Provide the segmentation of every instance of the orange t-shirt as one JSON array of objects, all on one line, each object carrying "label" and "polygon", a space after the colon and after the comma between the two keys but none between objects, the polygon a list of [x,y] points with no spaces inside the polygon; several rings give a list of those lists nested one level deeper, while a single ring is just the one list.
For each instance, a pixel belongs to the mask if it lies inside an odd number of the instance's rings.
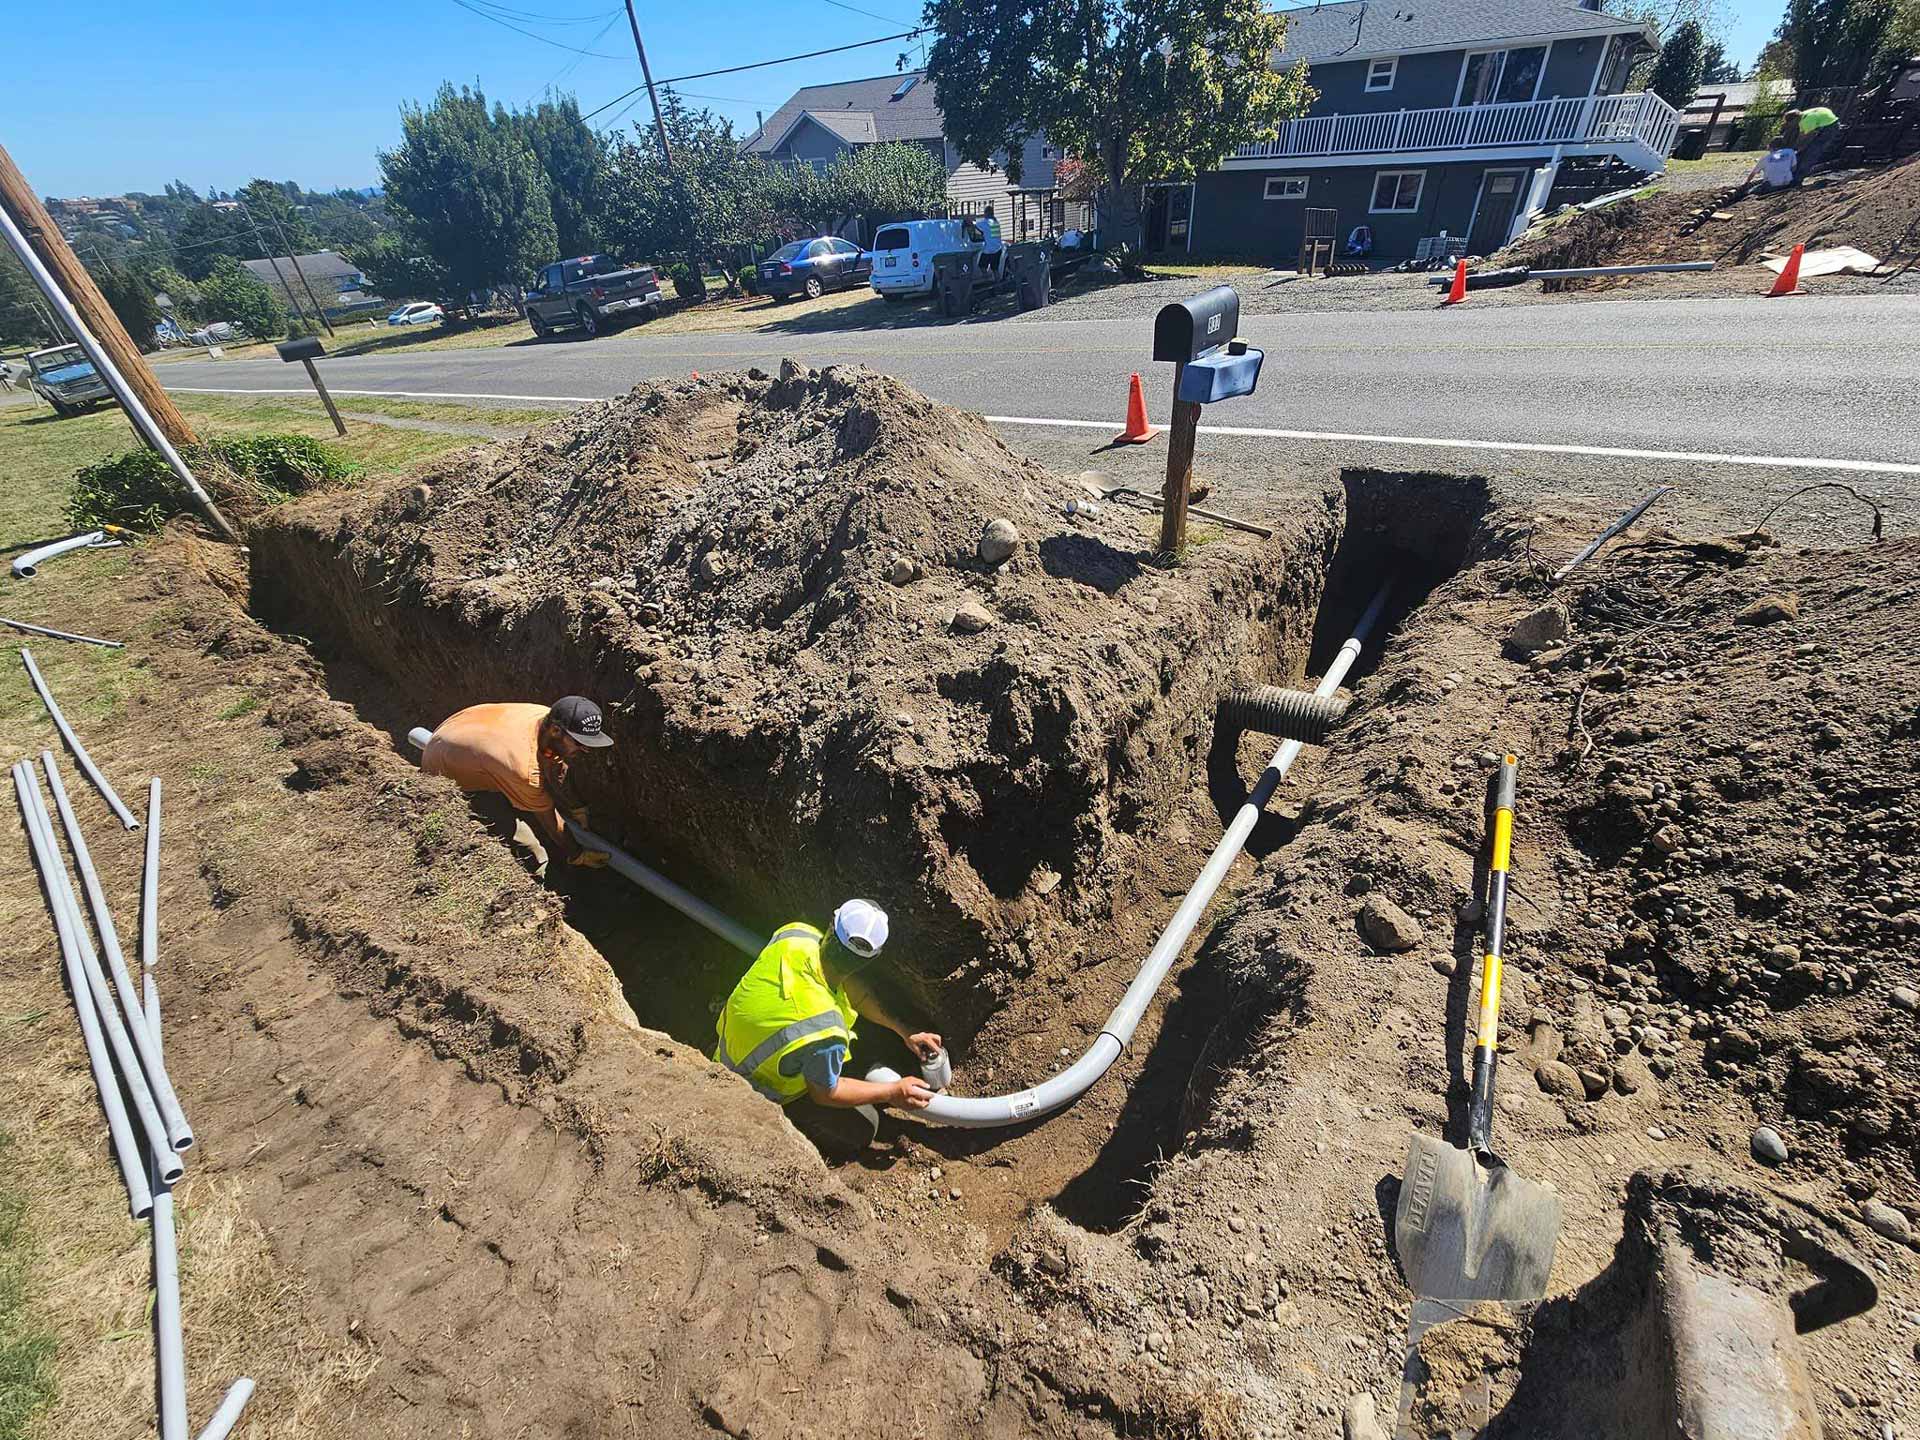
[{"label": "orange t-shirt", "polygon": [[497,703],[472,706],[455,714],[441,724],[423,751],[422,766],[429,773],[445,776],[467,791],[492,791],[504,795],[515,809],[533,816],[557,837],[562,832],[553,797],[544,785],[540,760],[540,729],[551,707],[532,703]]}]

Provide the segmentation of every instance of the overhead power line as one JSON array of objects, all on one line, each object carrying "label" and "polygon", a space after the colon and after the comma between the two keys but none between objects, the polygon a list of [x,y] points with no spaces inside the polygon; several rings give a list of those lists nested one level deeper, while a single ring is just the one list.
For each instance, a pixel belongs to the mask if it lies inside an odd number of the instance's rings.
[{"label": "overhead power line", "polygon": [[[929,32],[928,26],[859,42],[768,60],[663,79],[657,82],[661,86],[770,67],[919,36]],[[586,114],[581,118],[590,119],[627,100],[644,89],[644,85],[626,91]]]},{"label": "overhead power line", "polygon": [[479,7],[468,0],[452,0],[456,5],[472,14],[507,28],[522,36],[553,47],[580,55],[608,59],[617,59],[621,57],[570,45],[532,31]]},{"label": "overhead power line", "polygon": [[882,15],[872,11],[863,9],[854,5],[843,3],[843,0],[825,0],[825,3],[850,12],[892,24],[902,24],[907,23],[894,16]]}]

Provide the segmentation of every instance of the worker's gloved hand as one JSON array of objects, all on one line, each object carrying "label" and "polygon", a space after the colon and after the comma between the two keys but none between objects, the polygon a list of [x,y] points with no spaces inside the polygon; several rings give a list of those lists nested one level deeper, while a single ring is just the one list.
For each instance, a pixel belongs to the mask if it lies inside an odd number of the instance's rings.
[{"label": "worker's gloved hand", "polygon": [[571,857],[568,863],[574,866],[586,868],[601,868],[607,864],[610,857],[606,851],[583,849]]},{"label": "worker's gloved hand", "polygon": [[924,1061],[935,1059],[942,1049],[942,1038],[939,1034],[931,1032],[918,1032],[907,1037],[907,1043],[919,1059]]},{"label": "worker's gloved hand", "polygon": [[885,1103],[904,1109],[926,1109],[933,1097],[933,1092],[920,1077],[902,1077],[889,1087]]}]

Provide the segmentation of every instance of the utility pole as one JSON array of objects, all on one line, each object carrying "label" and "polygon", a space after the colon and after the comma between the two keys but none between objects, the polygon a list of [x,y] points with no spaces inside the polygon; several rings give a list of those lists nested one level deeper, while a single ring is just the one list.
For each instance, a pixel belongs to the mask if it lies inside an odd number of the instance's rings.
[{"label": "utility pole", "polygon": [[175,448],[198,445],[197,435],[160,384],[139,350],[5,149],[0,147],[0,209],[4,209],[79,316],[164,437]]},{"label": "utility pole", "polygon": [[638,25],[633,0],[625,0],[625,6],[656,125],[656,132],[666,168],[680,195],[687,225],[687,258],[697,297],[704,298],[705,286],[701,262],[694,233],[694,219],[690,197],[681,178],[674,158]]},{"label": "utility pole", "polygon": [[[270,212],[269,217],[283,248],[321,324],[326,330],[329,337],[337,338],[332,326],[325,316],[323,307],[314,295],[277,215]],[[251,223],[251,213],[249,208],[247,212]]]},{"label": "utility pole", "polygon": [[[305,320],[298,297],[285,279],[274,254],[273,247],[268,244],[248,206],[243,201],[235,200],[213,202],[213,209],[238,209],[248,224],[260,249],[275,274],[277,283],[288,298],[290,306],[296,317]],[[268,337],[254,337],[261,340]]]}]

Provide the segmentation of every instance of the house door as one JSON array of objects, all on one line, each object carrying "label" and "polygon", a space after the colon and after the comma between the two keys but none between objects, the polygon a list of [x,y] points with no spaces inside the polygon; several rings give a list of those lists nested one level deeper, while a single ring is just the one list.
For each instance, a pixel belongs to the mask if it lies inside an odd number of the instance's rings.
[{"label": "house door", "polygon": [[1529,171],[1525,169],[1490,169],[1484,173],[1473,222],[1468,237],[1469,254],[1488,255],[1499,249],[1505,243],[1515,217]]},{"label": "house door", "polygon": [[1156,187],[1150,191],[1144,225],[1144,248],[1150,253],[1159,253],[1168,250],[1170,216],[1170,192],[1166,188]]}]

